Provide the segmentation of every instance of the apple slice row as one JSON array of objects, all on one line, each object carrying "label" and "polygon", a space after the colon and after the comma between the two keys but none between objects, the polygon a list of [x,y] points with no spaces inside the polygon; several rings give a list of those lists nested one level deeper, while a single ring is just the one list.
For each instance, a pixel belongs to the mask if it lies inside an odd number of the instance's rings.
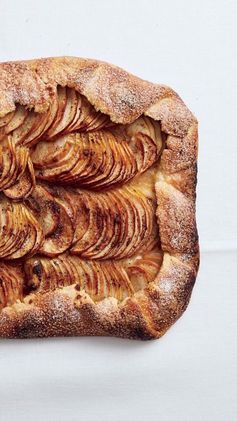
[{"label": "apple slice row", "polygon": [[39,223],[43,231],[44,238],[39,249],[40,253],[50,256],[55,256],[62,253],[70,247],[73,239],[73,228],[71,219],[59,200],[50,194],[50,193],[47,189],[40,185],[36,185],[36,186],[32,193],[28,198],[26,202],[27,205]]},{"label": "apple slice row", "polygon": [[8,264],[1,262],[0,267],[0,310],[9,305],[13,304],[18,300],[23,300],[23,292],[24,282],[23,275],[19,267]]},{"label": "apple slice row", "polygon": [[56,94],[47,112],[43,113],[37,113],[32,110],[28,110],[24,107],[20,105],[16,105],[16,110],[8,114],[0,119],[0,140],[9,136],[15,144],[31,146],[36,144],[41,137],[47,140],[66,133],[70,133],[77,130],[82,131],[88,131],[97,130],[112,125],[108,116],[96,111],[92,105],[83,97],[73,89],[66,87],[58,86]]},{"label": "apple slice row", "polygon": [[42,228],[31,212],[27,208],[27,207],[21,203],[15,203],[10,201],[3,197],[2,196],[0,203],[0,258],[9,260],[21,258],[27,255],[36,253],[39,249],[43,238]]},{"label": "apple slice row", "polygon": [[65,184],[72,184],[95,190],[105,189],[122,184],[133,178],[139,172],[143,172],[153,165],[157,157],[157,148],[154,142],[146,135],[141,135],[136,138],[136,146],[119,137],[115,136],[109,129],[86,134],[82,133],[67,135],[49,143],[45,141],[40,141],[31,154],[31,158],[36,168],[36,178],[51,182],[59,182]]},{"label": "apple slice row", "polygon": [[0,146],[0,188],[9,198],[18,200],[30,194],[35,185],[35,176],[33,166],[31,161],[29,157],[29,152],[27,148],[23,147],[17,147],[12,143],[9,139],[6,146]]},{"label": "apple slice row", "polygon": [[77,189],[73,191],[63,188],[58,187],[55,195],[53,187],[50,192],[55,198],[60,197],[60,204],[64,209],[72,223],[74,233],[70,250],[72,254],[79,255],[84,258],[97,259],[101,259],[105,260],[110,258],[119,259],[133,255],[139,250],[148,247],[155,239],[157,235],[157,227],[155,217],[155,201],[147,197],[137,188],[131,186],[102,193],[94,193],[87,191]]},{"label": "apple slice row", "polygon": [[44,292],[54,290],[61,287],[76,284],[78,290],[84,290],[96,301],[100,300],[106,297],[112,296],[120,300],[132,295],[134,291],[131,283],[126,272],[119,263],[87,261],[75,256],[65,255],[63,254],[54,258],[49,258],[36,256],[26,260],[24,266],[27,282],[27,286],[36,292]]}]

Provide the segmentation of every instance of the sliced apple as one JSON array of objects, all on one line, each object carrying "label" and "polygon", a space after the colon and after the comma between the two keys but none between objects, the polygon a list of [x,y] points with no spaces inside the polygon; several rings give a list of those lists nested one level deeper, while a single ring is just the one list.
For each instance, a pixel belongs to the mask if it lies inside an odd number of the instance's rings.
[{"label": "sliced apple", "polygon": [[87,195],[87,199],[89,212],[89,225],[86,231],[82,237],[75,243],[71,249],[72,253],[81,254],[85,255],[86,249],[96,243],[100,237],[103,231],[104,221],[105,217],[104,210],[100,198],[92,194],[93,195]]},{"label": "sliced apple", "polygon": [[57,135],[64,132],[68,133],[69,129],[68,128],[72,123],[74,119],[77,112],[78,98],[75,90],[70,88],[66,88],[66,95],[67,97],[66,104],[62,118],[57,127],[56,133],[55,134]]},{"label": "sliced apple", "polygon": [[51,256],[55,256],[65,251],[71,244],[73,237],[73,228],[71,219],[65,209],[57,199],[51,195],[45,187],[37,185],[27,202],[28,207],[32,210],[40,223],[45,237],[41,245],[40,250],[41,253]]},{"label": "sliced apple", "polygon": [[7,306],[14,304],[18,300],[23,300],[23,291],[24,283],[22,274],[20,268],[13,266],[9,264],[1,263],[0,270],[0,310]]},{"label": "sliced apple", "polygon": [[55,198],[55,203],[59,205],[59,223],[56,228],[54,232],[46,237],[42,244],[40,248],[40,253],[50,256],[55,256],[63,252],[69,248],[72,242],[73,238],[73,228],[72,223],[67,213],[63,207],[58,203]]},{"label": "sliced apple", "polygon": [[[11,152],[9,148],[4,148],[0,147],[1,159],[1,164],[0,183],[0,190],[4,189],[4,187],[8,185],[9,181],[11,180],[12,174],[14,170],[12,167],[15,164],[15,157]],[[13,171],[10,169],[12,168]]]},{"label": "sliced apple", "polygon": [[80,147],[78,142],[71,141],[70,138],[66,141],[70,142],[70,147],[65,154],[63,158],[63,159],[58,162],[56,162],[56,165],[52,167],[48,168],[41,168],[40,170],[36,170],[36,177],[40,179],[45,180],[52,182],[54,181],[58,181],[63,178],[63,176],[67,174],[74,166],[77,162],[79,158],[79,155]]},{"label": "sliced apple", "polygon": [[[99,248],[93,256],[93,258],[98,259],[107,259],[112,257],[121,243],[123,243],[126,236],[127,212],[124,200],[115,190],[112,195],[111,193],[104,194],[104,199],[107,204],[106,212],[107,218],[106,230],[105,234],[101,240]],[[107,209],[110,209],[110,212],[108,213]]]},{"label": "sliced apple", "polygon": [[97,257],[98,252],[105,249],[103,248],[110,242],[112,237],[114,233],[114,225],[113,227],[114,217],[113,213],[111,210],[108,206],[106,198],[106,196],[101,194],[99,197],[100,203],[103,209],[102,228],[97,238],[90,246],[85,249],[84,250],[81,254],[84,257],[92,259]]},{"label": "sliced apple", "polygon": [[56,258],[46,258],[37,256],[26,261],[24,267],[28,287],[38,292],[43,292],[56,289],[62,287],[72,284],[77,284],[80,288],[85,290],[96,302],[106,297],[113,296],[119,300],[121,300],[133,294],[133,287],[125,270],[119,263],[115,264],[109,261],[103,262],[97,262],[81,259],[78,257],[64,254]]},{"label": "sliced apple", "polygon": [[51,168],[55,167],[58,162],[64,160],[68,152],[72,146],[74,142],[74,137],[64,136],[50,142],[48,141],[42,141],[37,144],[35,148],[31,153],[31,158],[36,168],[42,169]]},{"label": "sliced apple", "polygon": [[36,220],[33,216],[23,204],[9,202],[5,199],[2,199],[0,212],[1,232],[4,237],[0,242],[0,257],[7,259],[15,259],[20,258],[32,252],[35,247],[36,240],[42,232],[41,228]]},{"label": "sliced apple", "polygon": [[4,193],[7,197],[12,199],[17,200],[28,197],[31,193],[35,186],[35,175],[33,166],[31,161],[29,157],[28,160],[26,171],[22,174],[22,176],[18,178],[17,182],[14,185],[7,189],[4,189]]},{"label": "sliced apple", "polygon": [[[59,132],[58,128],[63,117],[67,102],[67,95],[66,88],[64,87],[58,86],[57,91],[57,107],[57,111],[53,120],[49,128],[45,131],[44,135],[44,139],[48,139],[53,138],[56,134],[60,133]],[[56,107],[56,102],[55,105]]]},{"label": "sliced apple", "polygon": [[56,229],[59,223],[60,219],[59,214],[60,216],[60,207],[55,201],[54,197],[43,187],[39,185],[37,185],[31,195],[26,202],[29,208],[33,211],[43,230],[45,236],[52,234]]},{"label": "sliced apple", "polygon": [[8,123],[4,130],[5,130],[5,134],[8,134],[12,132],[22,125],[24,122],[28,114],[28,112],[26,108],[24,106],[18,105],[14,113],[13,117]]},{"label": "sliced apple", "polygon": [[76,109],[75,114],[73,119],[69,125],[66,130],[67,132],[68,133],[69,133],[75,130],[76,125],[78,122],[80,118],[81,112],[81,102],[82,104],[81,95],[76,91],[75,90],[76,96]]}]

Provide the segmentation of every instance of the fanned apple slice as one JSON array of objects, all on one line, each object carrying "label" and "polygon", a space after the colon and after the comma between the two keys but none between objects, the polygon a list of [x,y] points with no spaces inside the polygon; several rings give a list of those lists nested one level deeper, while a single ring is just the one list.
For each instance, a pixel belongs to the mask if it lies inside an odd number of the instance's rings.
[{"label": "fanned apple slice", "polygon": [[86,173],[80,176],[79,183],[86,186],[92,182],[92,183],[99,178],[105,176],[105,170],[109,164],[111,156],[112,158],[111,150],[108,144],[104,142],[103,132],[95,132],[87,134],[88,138],[90,142],[90,146],[94,152],[91,156],[90,167]]},{"label": "fanned apple slice", "polygon": [[24,138],[23,145],[30,147],[36,144],[41,136],[42,136],[48,124],[49,115],[49,111],[44,113],[40,113],[36,114],[35,123],[32,127],[32,128],[26,137]]},{"label": "fanned apple slice", "polygon": [[1,190],[9,183],[12,174],[10,172],[12,166],[12,162],[13,158],[12,154],[9,148],[1,148],[0,151],[2,157],[2,161],[0,177],[0,188]]},{"label": "fanned apple slice", "polygon": [[[0,257],[4,257],[4,253],[8,252],[9,248],[11,250],[15,243],[19,234],[17,231],[18,226],[22,223],[21,214],[18,215],[19,206],[13,210],[12,204],[4,198],[1,198],[0,207]],[[15,216],[18,218],[15,220]],[[12,214],[17,213],[16,215]]]},{"label": "fanned apple slice", "polygon": [[137,164],[139,172],[143,172],[157,161],[162,148],[162,138],[160,126],[158,122],[151,121],[148,117],[143,117],[138,118],[135,122],[127,126],[126,131],[127,134],[130,138],[130,146],[136,155],[137,160]]},{"label": "fanned apple slice", "polygon": [[42,230],[38,222],[30,212],[27,208],[20,204],[18,204],[21,208],[21,212],[23,216],[23,224],[22,231],[25,235],[24,236],[24,241],[19,244],[15,249],[15,250],[5,256],[5,258],[10,259],[16,259],[21,258],[26,255],[32,254],[37,251],[42,240]]},{"label": "fanned apple slice", "polygon": [[122,194],[126,195],[127,199],[129,200],[131,204],[136,204],[133,208],[134,213],[135,217],[135,229],[133,238],[129,245],[126,249],[126,256],[130,256],[134,254],[138,249],[141,245],[144,240],[149,238],[150,232],[149,227],[151,227],[151,219],[153,218],[153,214],[147,212],[147,208],[145,203],[146,199],[141,195],[138,194],[134,188],[133,190],[124,188]]},{"label": "fanned apple slice", "polygon": [[44,139],[49,139],[54,137],[55,135],[59,133],[58,128],[61,121],[63,117],[66,106],[67,101],[67,97],[66,88],[64,87],[58,86],[57,91],[57,111],[55,112],[55,116],[49,128],[45,131],[44,135]]},{"label": "fanned apple slice", "polygon": [[84,260],[77,257],[64,254],[56,258],[47,258],[36,256],[26,261],[24,265],[24,269],[28,287],[40,293],[73,284],[77,284],[80,288],[85,290],[96,302],[106,297],[113,296],[119,300],[122,300],[127,297],[132,295],[134,291],[126,271],[122,268],[120,264],[108,262],[93,262],[88,260]]},{"label": "fanned apple slice", "polygon": [[[84,161],[82,168],[78,171],[75,166],[72,171],[72,182],[74,178],[74,180],[80,182],[78,183],[82,185],[85,180],[89,177],[93,177],[96,173],[102,162],[103,158],[103,154],[100,148],[100,133],[96,133],[92,134],[81,134],[81,140],[82,148],[81,153],[82,157],[82,161]],[[73,178],[73,173],[75,175]]]},{"label": "fanned apple slice", "polygon": [[116,259],[121,258],[126,256],[126,249],[130,244],[136,231],[137,227],[137,221],[136,216],[133,209],[135,204],[131,205],[131,199],[129,200],[126,195],[122,194],[121,190],[113,191],[113,195],[117,200],[120,207],[119,214],[121,218],[120,236],[116,245],[114,243],[109,255],[106,256],[111,259],[112,257]]},{"label": "fanned apple slice", "polygon": [[12,199],[17,200],[28,197],[31,193],[35,186],[35,175],[33,166],[31,161],[29,157],[26,170],[22,176],[18,178],[17,182],[14,185],[7,189],[4,189],[4,193],[7,197]]},{"label": "fanned apple slice", "polygon": [[10,203],[4,198],[1,203],[0,215],[1,225],[1,229],[4,234],[4,239],[0,243],[0,257],[7,259],[15,259],[20,258],[31,252],[34,248],[38,230],[41,234],[41,227],[33,216],[23,204],[17,203]]},{"label": "fanned apple slice", "polygon": [[96,112],[94,117],[88,125],[87,127],[87,131],[97,131],[103,129],[110,121],[110,117],[100,112]]},{"label": "fanned apple slice", "polygon": [[[97,254],[101,247],[101,243],[102,243],[104,239],[106,234],[108,234],[108,227],[112,222],[111,214],[108,209],[106,201],[103,195],[99,195],[99,200],[96,200],[96,204],[95,211],[96,217],[93,222],[91,235],[89,237],[94,239],[89,242],[89,246],[85,246],[82,251],[81,256],[87,258],[94,258]],[[85,237],[81,240],[85,239],[86,235]],[[90,226],[88,230],[89,232]]]},{"label": "fanned apple slice", "polygon": [[20,249],[23,243],[28,234],[29,227],[25,219],[23,214],[21,205],[17,204],[14,205],[10,203],[5,199],[2,204],[1,209],[1,217],[3,232],[4,232],[3,241],[1,241],[0,254],[0,258],[7,258],[10,254],[14,253]]},{"label": "fanned apple slice", "polygon": [[12,132],[22,125],[26,118],[28,114],[28,112],[26,108],[20,105],[19,104],[16,108],[16,109],[14,112],[13,118],[9,121],[6,127],[4,128],[5,134],[8,134]]},{"label": "fanned apple slice", "polygon": [[56,203],[54,198],[43,186],[37,185],[31,195],[26,202],[28,206],[33,212],[40,224],[43,230],[45,236],[52,234],[56,229],[59,224],[60,220],[59,216],[60,212],[60,206]]},{"label": "fanned apple slice", "polygon": [[124,201],[119,194],[115,191],[112,195],[111,193],[104,194],[104,198],[106,201],[107,205],[106,209],[110,209],[110,213],[107,213],[108,217],[110,215],[110,217],[107,221],[107,229],[105,235],[100,243],[100,247],[97,251],[91,258],[100,259],[107,259],[112,257],[114,253],[121,243],[125,240],[126,236],[127,229],[126,228],[128,219],[127,214],[126,206]]},{"label": "fanned apple slice", "polygon": [[94,195],[87,195],[87,199],[89,207],[89,215],[90,219],[89,224],[87,230],[81,238],[81,239],[76,242],[71,249],[71,252],[75,254],[81,254],[86,255],[86,249],[97,242],[101,235],[103,231],[104,220],[105,216],[104,211],[100,198]]},{"label": "fanned apple slice", "polygon": [[60,182],[64,175],[65,177],[67,173],[68,173],[73,166],[74,166],[78,159],[78,152],[76,149],[75,145],[71,144],[62,161],[57,164],[57,166],[50,167],[52,166],[48,167],[50,168],[44,167],[41,169],[36,170],[36,178],[50,182],[56,182],[54,181]]},{"label": "fanned apple slice", "polygon": [[20,125],[9,135],[11,140],[12,140],[15,145],[22,145],[27,144],[27,139],[30,135],[30,134],[34,132],[35,129],[39,124],[42,118],[42,116],[37,113],[33,111],[28,111],[27,115],[22,124]]},{"label": "fanned apple slice", "polygon": [[70,124],[67,126],[67,130],[66,128],[67,133],[69,133],[75,130],[75,127],[78,122],[80,118],[81,112],[81,103],[82,103],[81,99],[81,95],[76,91],[75,90],[76,98],[76,108],[74,117]]},{"label": "fanned apple slice", "polygon": [[[96,241],[83,251],[82,256],[91,259],[96,258],[99,251],[104,250],[104,249],[111,240],[112,236],[115,234],[114,225],[115,224],[114,219],[114,210],[113,208],[113,212],[108,205],[105,194],[101,194],[99,198],[101,205],[103,209],[103,217],[102,224],[103,222],[103,227],[99,236]],[[110,205],[111,207],[111,202]]]},{"label": "fanned apple slice", "polygon": [[9,120],[6,125],[2,126],[0,129],[0,140],[1,140],[10,133],[21,125],[22,125],[28,113],[25,107],[18,105],[16,108],[16,110],[8,114],[11,114],[11,118],[9,118]]},{"label": "fanned apple slice", "polygon": [[9,264],[1,263],[0,268],[0,310],[7,306],[14,304],[18,300],[23,300],[23,289],[24,285],[23,276],[21,271],[19,267],[16,267]]},{"label": "fanned apple slice", "polygon": [[87,231],[90,223],[90,207],[88,199],[88,195],[84,192],[78,192],[67,191],[65,188],[62,192],[63,201],[68,203],[73,211],[73,218],[72,222],[74,229],[74,233],[72,243],[73,247],[78,241],[80,241]]},{"label": "fanned apple slice", "polygon": [[46,141],[42,141],[37,144],[35,148],[31,153],[31,158],[36,168],[42,169],[51,168],[55,167],[57,162],[61,161],[66,158],[67,153],[72,146],[73,142],[71,138],[72,137],[64,136],[50,142]]},{"label": "fanned apple slice", "polygon": [[72,223],[65,209],[59,203],[55,197],[54,199],[55,204],[54,204],[57,214],[57,220],[59,221],[54,231],[47,235],[47,236],[42,243],[40,250],[41,253],[50,256],[55,256],[63,252],[69,248],[72,242],[73,238],[73,228]]},{"label": "fanned apple slice", "polygon": [[74,166],[77,162],[79,158],[79,153],[80,149],[78,142],[74,142],[72,141],[69,148],[64,157],[61,161],[56,164],[58,165],[51,168],[43,168],[37,171],[36,169],[36,177],[40,179],[45,180],[52,182],[55,181],[59,181],[62,176],[68,173]]},{"label": "fanned apple slice", "polygon": [[73,229],[72,222],[65,209],[55,197],[54,197],[42,186],[37,185],[32,195],[28,201],[28,206],[30,206],[39,221],[43,229],[44,237],[45,237],[40,247],[40,252],[49,256],[55,256],[65,251],[71,244],[73,237]]},{"label": "fanned apple slice", "polygon": [[61,133],[66,132],[68,133],[68,128],[72,123],[77,112],[78,98],[75,90],[70,88],[66,88],[66,93],[67,99],[66,104],[62,118],[58,125],[57,129],[55,134],[57,135]]},{"label": "fanned apple slice", "polygon": [[81,96],[81,111],[80,116],[78,120],[75,124],[73,128],[74,132],[76,130],[84,131],[88,128],[87,127],[93,119],[95,115],[95,110],[94,108],[85,97]]},{"label": "fanned apple slice", "polygon": [[95,177],[88,177],[88,178],[84,183],[85,186],[89,188],[95,188],[100,187],[100,183],[103,183],[107,178],[111,171],[111,170],[115,164],[114,160],[114,156],[111,148],[109,142],[108,142],[106,137],[104,134],[104,132],[100,132],[100,152],[102,156],[102,160],[101,165],[98,170],[98,175]]},{"label": "fanned apple slice", "polygon": [[75,183],[80,177],[80,176],[82,172],[90,170],[90,165],[89,165],[93,151],[89,146],[88,138],[83,135],[78,136],[77,134],[75,138],[75,143],[77,146],[77,160],[74,161],[74,165],[71,167],[69,171],[65,172],[62,174],[60,174],[60,181],[66,184],[67,183]]}]

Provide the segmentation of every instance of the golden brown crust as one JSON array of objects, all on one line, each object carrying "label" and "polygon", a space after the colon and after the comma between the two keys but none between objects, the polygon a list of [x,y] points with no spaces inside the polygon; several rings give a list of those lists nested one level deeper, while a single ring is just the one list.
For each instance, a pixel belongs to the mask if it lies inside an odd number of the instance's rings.
[{"label": "golden brown crust", "polygon": [[195,196],[197,163],[197,145],[198,139],[196,119],[175,92],[166,86],[156,85],[140,79],[119,68],[103,62],[71,57],[60,57],[18,62],[0,63],[0,117],[15,109],[16,102],[41,113],[47,110],[57,85],[72,87],[85,96],[97,110],[109,115],[112,121],[123,124],[130,123],[143,114],[161,122],[161,128],[167,135],[166,146],[162,154],[156,182],[157,208],[157,215],[160,233],[161,246],[164,252],[164,257],[161,269],[156,279],[146,288],[119,303],[115,298],[106,298],[96,303],[85,292],[78,292],[74,285],[40,295],[30,294],[25,300],[3,309],[0,315],[0,337],[31,337],[85,335],[107,335],[131,338],[148,339],[160,337],[181,315],[187,306],[197,273],[199,258],[198,239],[195,218]]}]

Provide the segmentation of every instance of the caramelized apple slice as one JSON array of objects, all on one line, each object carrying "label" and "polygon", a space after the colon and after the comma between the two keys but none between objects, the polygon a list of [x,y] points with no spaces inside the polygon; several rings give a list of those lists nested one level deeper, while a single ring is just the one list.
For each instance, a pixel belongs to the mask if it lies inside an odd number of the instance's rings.
[{"label": "caramelized apple slice", "polygon": [[55,256],[63,252],[69,248],[72,242],[73,238],[73,228],[72,223],[65,209],[59,203],[55,197],[54,200],[54,209],[56,210],[57,216],[56,220],[59,221],[54,231],[47,235],[42,244],[40,248],[40,252],[46,255],[51,256]]},{"label": "caramelized apple slice", "polygon": [[0,147],[1,159],[2,163],[1,161],[0,189],[2,190],[8,184],[11,179],[11,175],[12,176],[10,169],[11,171],[13,157],[10,150]]},{"label": "caramelized apple slice", "polygon": [[38,229],[41,233],[41,229],[37,222],[25,207],[22,207],[21,209],[23,225],[19,230],[17,236],[19,239],[14,245],[14,247],[4,257],[8,260],[21,258],[26,255],[32,253],[35,244],[36,236],[36,232]]},{"label": "caramelized apple slice", "polygon": [[20,268],[13,266],[9,264],[1,263],[0,268],[0,310],[7,306],[14,304],[18,300],[23,300],[23,277]]},{"label": "caramelized apple slice", "polygon": [[76,91],[75,90],[76,98],[76,108],[74,117],[72,121],[66,129],[67,133],[69,133],[75,130],[75,127],[78,122],[80,118],[81,112],[81,95]]},{"label": "caramelized apple slice", "polygon": [[0,140],[4,139],[3,138],[21,125],[22,125],[27,115],[27,111],[25,108],[25,107],[18,105],[13,113],[8,113],[11,114],[11,118],[9,120],[6,125],[2,126],[0,129]]},{"label": "caramelized apple slice", "polygon": [[54,135],[58,135],[59,133],[68,132],[68,128],[71,124],[72,123],[77,112],[77,106],[78,102],[77,95],[74,89],[68,88],[66,88],[66,98],[67,96],[66,104],[62,118],[58,125]]},{"label": "caramelized apple slice", "polygon": [[9,135],[11,140],[12,140],[15,145],[22,145],[27,144],[27,138],[31,135],[29,134],[34,133],[35,127],[36,129],[38,125],[42,118],[42,116],[37,113],[33,111],[28,111],[27,115],[22,124],[18,126],[15,130],[14,129],[10,135]]},{"label": "caramelized apple slice", "polygon": [[42,169],[51,168],[55,167],[57,162],[64,160],[73,143],[72,138],[68,136],[63,136],[54,141],[49,142],[47,141],[42,141],[37,144],[35,148],[31,153],[31,158],[36,168]]},{"label": "caramelized apple slice", "polygon": [[94,109],[93,107],[85,97],[81,96],[81,110],[79,119],[75,123],[72,129],[74,131],[81,130],[79,131],[85,130],[90,122],[94,117]]},{"label": "caramelized apple slice", "polygon": [[51,181],[58,181],[62,178],[64,178],[62,176],[68,173],[74,166],[77,162],[79,158],[79,146],[78,142],[71,142],[70,147],[66,153],[63,159],[57,163],[55,167],[42,169],[36,171],[36,177],[43,180]]},{"label": "caramelized apple slice", "polygon": [[55,201],[54,197],[41,185],[37,185],[29,198],[28,197],[27,203],[28,207],[32,210],[40,224],[43,230],[45,237],[51,234],[55,231],[57,227],[60,222],[59,213],[60,215],[60,207]]},{"label": "caramelized apple slice", "polygon": [[4,239],[0,243],[0,257],[7,259],[15,259],[20,258],[32,252],[35,247],[35,243],[37,236],[37,232],[42,233],[41,227],[33,216],[23,204],[15,203],[10,203],[6,200],[3,199],[1,205],[0,213],[1,229],[4,234]]},{"label": "caramelized apple slice", "polygon": [[121,300],[131,295],[134,291],[131,283],[125,270],[118,264],[114,264],[110,262],[97,262],[87,261],[74,256],[62,255],[56,258],[52,258],[36,257],[29,259],[25,262],[24,269],[27,281],[27,286],[38,292],[43,292],[72,284],[78,284],[82,290],[83,288],[96,302],[106,297],[113,296],[119,300]]},{"label": "caramelized apple slice", "polygon": [[84,171],[90,171],[90,165],[89,165],[93,152],[89,147],[88,138],[83,135],[78,136],[77,134],[75,138],[75,142],[77,145],[77,160],[74,161],[74,165],[71,167],[69,171],[65,172],[62,174],[60,174],[60,181],[64,183],[75,183],[79,178],[80,180],[81,173],[82,175]]},{"label": "caramelized apple slice", "polygon": [[113,213],[110,208],[109,208],[107,203],[106,196],[101,194],[99,197],[100,203],[102,207],[103,211],[103,218],[101,218],[101,222],[102,228],[95,242],[93,243],[82,252],[81,256],[92,259],[96,257],[98,252],[102,250],[104,250],[104,248],[108,243],[111,239],[114,233],[114,227],[113,225],[114,221],[114,217]]},{"label": "caramelized apple slice", "polygon": [[87,249],[92,245],[97,242],[103,230],[104,218],[105,218],[104,211],[100,198],[94,195],[87,195],[88,206],[89,210],[89,225],[86,232],[84,234],[73,246],[71,249],[72,253],[79,254],[85,255]]},{"label": "caramelized apple slice", "polygon": [[14,115],[5,128],[5,134],[8,134],[12,132],[22,125],[24,122],[28,114],[28,112],[24,106],[18,105],[14,113]]},{"label": "caramelized apple slice", "polygon": [[0,257],[4,257],[5,254],[14,246],[17,241],[19,236],[21,233],[18,228],[22,222],[22,216],[20,212],[20,208],[18,207],[13,208],[12,204],[4,198],[1,198],[0,207]]},{"label": "caramelized apple slice", "polygon": [[95,188],[99,186],[101,181],[102,183],[108,176],[111,171],[111,169],[114,165],[114,158],[112,150],[109,143],[108,144],[107,138],[105,138],[104,132],[100,132],[99,135],[99,143],[98,147],[100,152],[99,152],[101,156],[100,164],[98,168],[98,174],[95,176],[89,176],[85,181],[84,179],[83,185],[84,185],[89,188]]},{"label": "caramelized apple slice", "polygon": [[55,114],[55,118],[54,118],[52,123],[49,128],[45,131],[44,135],[44,139],[49,139],[53,137],[57,134],[59,133],[58,127],[63,117],[66,106],[67,101],[67,97],[66,88],[64,87],[58,86],[57,91],[57,111]]},{"label": "caramelized apple slice", "polygon": [[30,195],[35,186],[35,175],[33,166],[31,161],[28,157],[28,162],[26,170],[21,177],[19,177],[17,181],[14,185],[7,189],[4,189],[4,193],[7,197],[15,200],[19,200],[20,199],[25,198]]}]

